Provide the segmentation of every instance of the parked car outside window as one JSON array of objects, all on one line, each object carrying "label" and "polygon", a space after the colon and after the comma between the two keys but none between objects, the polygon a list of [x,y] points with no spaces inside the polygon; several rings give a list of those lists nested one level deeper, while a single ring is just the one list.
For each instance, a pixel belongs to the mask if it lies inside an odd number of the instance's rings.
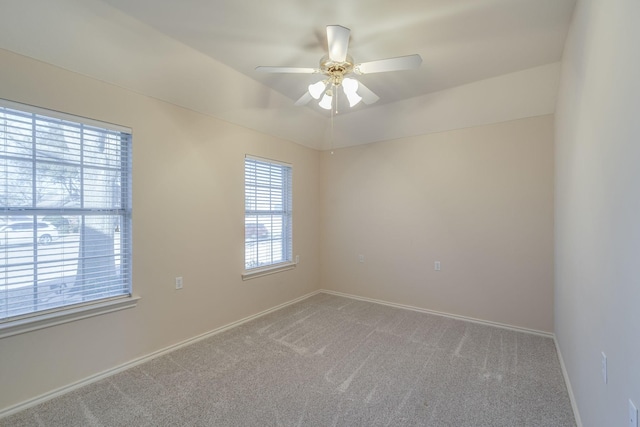
[{"label": "parked car outside window", "polygon": [[57,228],[59,232],[63,234],[76,233],[79,231],[79,225],[76,220],[72,221],[62,216],[50,215],[49,216],[45,216],[42,220],[49,223],[53,225]]},{"label": "parked car outside window", "polygon": [[[24,222],[14,222],[0,227],[0,245],[7,246],[17,244],[28,244],[33,243],[34,237],[34,226],[33,222],[26,221]],[[58,238],[59,234],[57,228],[49,222],[37,222],[37,243],[45,245],[51,243],[53,240]]]},{"label": "parked car outside window", "polygon": [[269,237],[269,232],[265,225],[260,223],[256,224],[257,223],[245,223],[245,240],[258,240],[265,239]]}]

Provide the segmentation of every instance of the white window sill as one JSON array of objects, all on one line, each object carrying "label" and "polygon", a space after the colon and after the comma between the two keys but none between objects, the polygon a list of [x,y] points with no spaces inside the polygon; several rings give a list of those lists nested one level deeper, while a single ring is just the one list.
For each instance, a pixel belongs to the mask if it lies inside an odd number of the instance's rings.
[{"label": "white window sill", "polygon": [[0,339],[53,326],[62,324],[86,318],[135,307],[141,297],[135,296],[128,297],[119,297],[111,300],[88,303],[83,305],[71,307],[66,309],[62,308],[58,310],[50,312],[18,319],[0,324]]},{"label": "white window sill", "polygon": [[242,279],[243,281],[276,273],[289,270],[296,268],[297,264],[293,262],[284,263],[275,265],[262,268],[258,268],[246,271],[242,274]]}]

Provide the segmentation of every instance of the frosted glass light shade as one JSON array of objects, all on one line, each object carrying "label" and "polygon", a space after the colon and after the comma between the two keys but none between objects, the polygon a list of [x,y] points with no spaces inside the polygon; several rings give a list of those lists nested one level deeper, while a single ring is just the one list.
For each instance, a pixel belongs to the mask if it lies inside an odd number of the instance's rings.
[{"label": "frosted glass light shade", "polygon": [[319,103],[319,106],[327,110],[331,109],[332,105],[332,96],[327,93],[326,92],[322,99]]},{"label": "frosted glass light shade", "polygon": [[320,97],[323,93],[326,87],[326,82],[322,81],[312,84],[308,86],[308,90],[311,95],[314,99],[319,99]]},{"label": "frosted glass light shade", "polygon": [[357,94],[358,85],[358,81],[354,79],[350,78],[345,78],[342,83],[343,89],[351,107],[353,107],[359,103],[363,98]]}]

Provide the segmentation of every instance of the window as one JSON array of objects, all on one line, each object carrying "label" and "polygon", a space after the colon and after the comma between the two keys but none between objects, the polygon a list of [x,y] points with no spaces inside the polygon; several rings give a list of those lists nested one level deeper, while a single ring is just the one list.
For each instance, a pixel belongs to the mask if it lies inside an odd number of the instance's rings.
[{"label": "window", "polygon": [[246,156],[245,161],[245,271],[253,270],[262,271],[266,269],[272,270],[278,267],[291,267],[292,256],[292,166],[283,163]]},{"label": "window", "polygon": [[0,326],[26,318],[63,311],[65,315],[83,305],[101,303],[131,294],[131,132],[125,128],[0,100]]}]

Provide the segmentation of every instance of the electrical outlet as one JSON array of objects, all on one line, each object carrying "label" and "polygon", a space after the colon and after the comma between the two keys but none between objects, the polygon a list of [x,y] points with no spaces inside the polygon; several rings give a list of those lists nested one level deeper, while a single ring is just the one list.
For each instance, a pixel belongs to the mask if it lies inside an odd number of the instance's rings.
[{"label": "electrical outlet", "polygon": [[300,259],[300,256],[298,255],[296,255],[295,260],[295,264],[298,264]]},{"label": "electrical outlet", "polygon": [[182,289],[183,287],[183,278],[181,277],[176,277],[175,280],[175,288],[178,289]]},{"label": "electrical outlet", "polygon": [[601,371],[604,383],[605,384],[609,383],[608,382],[607,369],[607,357],[606,355],[603,351],[601,354],[602,358],[601,359]]},{"label": "electrical outlet", "polygon": [[629,399],[629,427],[638,427],[638,411],[636,407],[631,399]]},{"label": "electrical outlet", "polygon": [[435,261],[434,264],[434,270],[436,271],[440,271],[441,269],[441,265],[440,261]]},{"label": "electrical outlet", "polygon": [[365,256],[363,254],[359,254],[358,256],[358,260],[360,263],[364,263],[365,261]]}]

